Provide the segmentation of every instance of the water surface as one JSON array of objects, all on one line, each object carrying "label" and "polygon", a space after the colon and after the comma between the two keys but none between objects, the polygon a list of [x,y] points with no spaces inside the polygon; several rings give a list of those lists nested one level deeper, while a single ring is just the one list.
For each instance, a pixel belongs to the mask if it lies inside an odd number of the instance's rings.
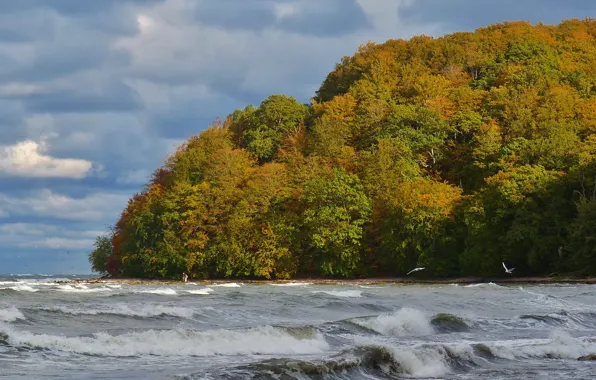
[{"label": "water surface", "polygon": [[70,277],[8,276],[0,280],[0,378],[13,379],[33,378],[56,379],[381,379],[421,378],[428,379],[596,379],[596,363],[576,361],[579,356],[596,353],[596,289],[595,285],[503,286],[492,284],[466,285],[316,285],[303,282],[255,285],[232,283],[222,285],[172,284],[129,285],[116,283],[79,284]]}]

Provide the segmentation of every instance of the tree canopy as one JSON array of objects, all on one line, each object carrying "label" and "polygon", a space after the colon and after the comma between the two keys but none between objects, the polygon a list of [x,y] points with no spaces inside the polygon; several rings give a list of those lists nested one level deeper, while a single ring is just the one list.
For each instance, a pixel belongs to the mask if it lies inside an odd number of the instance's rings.
[{"label": "tree canopy", "polygon": [[193,278],[289,278],[301,275],[338,277],[402,275],[415,266],[426,266],[421,276],[502,275],[501,261],[517,268],[515,274],[530,275],[561,273],[596,275],[596,20],[566,20],[557,25],[508,22],[437,38],[423,36],[362,45],[352,57],[344,57],[324,81],[309,105],[278,93],[267,98],[259,105],[237,110],[180,146],[158,170],[142,191],[132,197],[109,235],[99,237],[90,258],[94,270],[117,276],[177,279],[183,271]]}]

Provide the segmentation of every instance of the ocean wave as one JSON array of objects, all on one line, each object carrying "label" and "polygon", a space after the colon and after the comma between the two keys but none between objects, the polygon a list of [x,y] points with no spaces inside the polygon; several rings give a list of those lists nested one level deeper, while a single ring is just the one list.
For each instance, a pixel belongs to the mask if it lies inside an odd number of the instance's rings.
[{"label": "ocean wave", "polygon": [[309,361],[283,358],[279,359],[271,359],[248,365],[236,367],[231,373],[252,373],[253,377],[269,379],[339,378],[346,378],[342,376],[333,377],[333,376],[358,371],[358,378],[378,378],[377,376],[396,378],[405,376],[410,377],[439,377],[447,374],[452,371],[451,363],[458,367],[466,365],[473,365],[467,354],[448,348],[439,347],[435,350],[429,349],[425,350],[393,347],[381,345],[364,345],[359,347],[344,351],[325,360]]},{"label": "ocean wave", "polygon": [[358,290],[345,290],[341,291],[335,290],[330,290],[328,291],[313,291],[310,293],[321,293],[337,297],[348,298],[358,298],[362,297],[362,291]]},{"label": "ocean wave", "polygon": [[5,322],[13,322],[19,319],[24,320],[26,319],[24,315],[16,308],[16,307],[12,306],[11,307],[5,308],[0,309],[0,321]]},{"label": "ocean wave", "polygon": [[22,292],[20,291],[31,292],[36,292],[40,290],[27,285],[21,284],[18,285],[8,287],[4,287],[0,288],[0,290],[8,290],[17,291]]},{"label": "ocean wave", "polygon": [[211,286],[217,287],[221,287],[236,288],[240,287],[243,285],[236,283],[222,283],[220,284],[212,284]]},{"label": "ocean wave", "polygon": [[403,308],[396,312],[391,314],[384,314],[374,317],[360,317],[347,320],[348,322],[373,331],[381,335],[394,336],[415,336],[430,335],[435,332],[427,315],[418,310],[410,308]]},{"label": "ocean wave", "polygon": [[505,287],[492,282],[488,282],[490,283],[482,283],[465,285],[464,288],[503,288]]},{"label": "ocean wave", "polygon": [[161,289],[155,289],[143,290],[135,291],[135,293],[155,294],[160,295],[175,295],[179,294],[173,289],[167,288],[163,288]]},{"label": "ocean wave", "polygon": [[40,310],[52,312],[56,312],[73,315],[118,315],[130,317],[147,317],[172,316],[182,318],[191,319],[194,314],[194,310],[190,308],[169,306],[158,304],[147,304],[134,307],[124,303],[107,305],[102,309],[86,307],[84,308],[76,308],[64,306],[57,306],[32,310]]},{"label": "ocean wave", "polygon": [[186,293],[197,295],[208,295],[212,293],[213,293],[214,290],[211,288],[203,288],[205,289],[189,290],[185,290]]},{"label": "ocean wave", "polygon": [[88,288],[87,286],[83,285],[70,285],[66,284],[68,285],[60,285],[56,288],[58,291],[70,293],[88,293],[107,292],[112,291],[112,289],[104,287],[94,288]]},{"label": "ocean wave", "polygon": [[130,357],[144,355],[169,356],[203,356],[226,355],[267,355],[320,354],[329,349],[329,345],[321,334],[314,329],[297,332],[288,329],[266,326],[243,330],[225,330],[201,331],[180,329],[172,330],[151,330],[114,336],[103,332],[96,333],[91,336],[70,337],[42,334],[34,334],[27,331],[19,331],[0,325],[0,335],[6,335],[5,343],[13,346],[46,349],[89,355],[113,357]]},{"label": "ocean wave", "polygon": [[312,285],[312,283],[304,282],[289,282],[287,283],[274,283],[270,284],[273,286],[284,287],[306,286]]},{"label": "ocean wave", "polygon": [[453,343],[425,343],[407,346],[388,345],[369,342],[347,350],[323,360],[308,361],[284,358],[267,360],[233,369],[232,373],[251,373],[253,377],[268,379],[286,378],[291,379],[316,378],[346,378],[340,375],[356,371],[364,378],[391,377],[437,378],[442,377],[454,372],[466,371],[472,368],[486,365],[495,360],[552,359],[575,359],[594,350],[594,344],[571,337],[558,331],[549,340],[533,341],[513,341],[482,343],[465,342]]}]

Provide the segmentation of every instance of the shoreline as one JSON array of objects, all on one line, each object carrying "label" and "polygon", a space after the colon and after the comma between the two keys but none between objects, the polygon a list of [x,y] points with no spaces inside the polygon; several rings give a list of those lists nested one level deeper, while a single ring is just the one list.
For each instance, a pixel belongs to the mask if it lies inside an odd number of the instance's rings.
[{"label": "shoreline", "polygon": [[[244,279],[223,279],[201,280],[190,280],[186,283],[201,285],[213,285],[231,283],[239,283],[257,285],[273,284],[296,283],[306,283],[314,285],[378,285],[382,284],[389,285],[427,285],[450,284],[480,284],[484,283],[507,284],[596,284],[596,277],[579,278],[565,277],[543,277],[537,276],[535,277],[497,278],[469,277],[426,279],[405,278],[401,277],[389,278],[336,279],[314,278],[299,278],[288,280],[266,280]],[[154,284],[158,285],[169,284],[184,284],[184,282],[177,280],[141,279],[140,278],[99,278],[95,279],[75,280],[71,282],[94,284],[109,283],[132,284]]]}]

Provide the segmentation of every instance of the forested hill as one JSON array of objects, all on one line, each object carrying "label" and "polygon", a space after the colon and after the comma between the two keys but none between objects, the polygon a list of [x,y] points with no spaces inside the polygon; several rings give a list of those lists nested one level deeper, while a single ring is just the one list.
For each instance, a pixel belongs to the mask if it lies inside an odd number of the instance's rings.
[{"label": "forested hill", "polygon": [[142,192],[135,194],[110,233],[99,237],[89,258],[95,270],[118,276],[152,278],[178,278],[185,271],[193,278],[288,278],[305,275],[332,277],[401,276],[416,266],[427,267],[419,276],[505,275],[501,262],[515,269],[514,276],[562,273],[583,275],[596,274],[596,20],[567,20],[556,26],[519,22],[505,23],[437,38],[422,36],[361,46],[355,55],[343,59],[327,77],[308,106],[286,95],[271,95],[257,107],[247,106],[188,140],[159,167]]}]

